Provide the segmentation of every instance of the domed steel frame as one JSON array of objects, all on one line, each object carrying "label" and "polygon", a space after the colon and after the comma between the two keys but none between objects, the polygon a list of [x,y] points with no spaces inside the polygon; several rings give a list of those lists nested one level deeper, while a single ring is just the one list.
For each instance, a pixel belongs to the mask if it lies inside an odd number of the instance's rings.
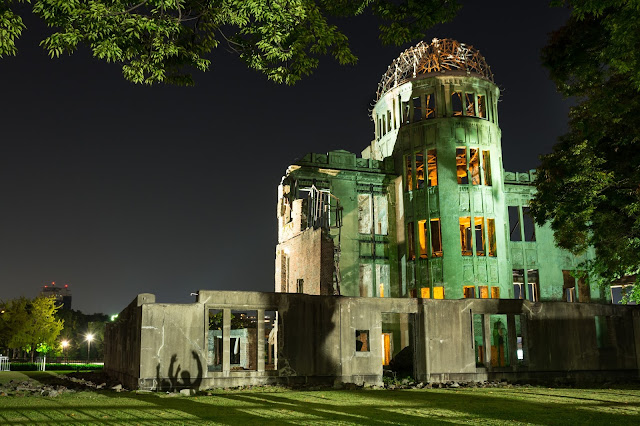
[{"label": "domed steel frame", "polygon": [[480,52],[471,46],[452,39],[440,39],[434,38],[430,44],[422,42],[406,50],[397,58],[391,64],[379,83],[376,100],[380,99],[386,92],[421,74],[448,71],[464,71],[477,74],[482,77],[493,82],[493,75],[489,66]]}]

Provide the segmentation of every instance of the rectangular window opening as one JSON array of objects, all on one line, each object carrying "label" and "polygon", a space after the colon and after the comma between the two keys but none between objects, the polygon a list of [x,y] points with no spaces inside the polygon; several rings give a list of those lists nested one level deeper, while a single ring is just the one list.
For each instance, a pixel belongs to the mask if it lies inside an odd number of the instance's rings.
[{"label": "rectangular window opening", "polygon": [[566,302],[575,302],[575,278],[572,274],[572,271],[568,270],[563,270],[563,300]]},{"label": "rectangular window opening", "polygon": [[500,287],[493,286],[495,287],[491,287],[491,298],[498,299],[500,298]]},{"label": "rectangular window opening", "polygon": [[452,110],[453,116],[462,116],[463,114],[462,92],[452,92],[451,97]]},{"label": "rectangular window opening", "polygon": [[487,118],[486,115],[486,105],[485,96],[483,95],[479,95],[477,96],[478,106],[478,117],[483,118]]},{"label": "rectangular window opening", "polygon": [[490,152],[491,151],[486,150],[482,151],[482,157],[483,157],[482,161],[483,165],[484,185],[488,186],[492,186],[491,164],[490,157]]},{"label": "rectangular window opening", "polygon": [[223,309],[209,309],[208,314],[208,333],[207,340],[208,346],[207,367],[207,371],[212,372],[222,371],[223,359]]},{"label": "rectangular window opening", "polygon": [[475,286],[463,286],[463,297],[466,298],[475,298]]},{"label": "rectangular window opening", "polygon": [[372,264],[360,264],[359,269],[359,281],[360,297],[372,297],[373,276],[372,275]]},{"label": "rectangular window opening", "polygon": [[436,117],[435,108],[435,101],[434,94],[427,94],[425,95],[426,107],[426,111],[425,115],[426,119],[431,119]]},{"label": "rectangular window opening", "polygon": [[473,335],[475,350],[476,366],[484,366],[485,358],[485,347],[484,324],[484,314],[473,314]]},{"label": "rectangular window opening", "polygon": [[421,98],[419,97],[414,97],[413,99],[412,97],[413,111],[413,118],[412,122],[416,122],[421,121],[423,117],[422,113]]},{"label": "rectangular window opening", "polygon": [[512,278],[514,293],[514,299],[525,299],[526,294],[524,284],[524,269],[513,269],[512,274],[513,280]]},{"label": "rectangular window opening", "polygon": [[476,256],[485,256],[485,249],[484,224],[484,217],[475,217],[474,224],[475,228],[475,234]]},{"label": "rectangular window opening", "polygon": [[427,250],[428,230],[426,226],[426,220],[418,220],[418,234],[419,242],[420,258],[428,258]]},{"label": "rectangular window opening", "polygon": [[421,298],[428,299],[430,298],[430,288],[426,287],[422,287],[424,288],[421,288]]},{"label": "rectangular window opening", "polygon": [[297,293],[304,293],[304,279],[297,279]]},{"label": "rectangular window opening", "polygon": [[489,298],[489,287],[487,286],[478,286],[479,294],[480,298],[484,299]]},{"label": "rectangular window opening", "polygon": [[427,150],[427,170],[428,186],[433,187],[437,186],[438,182],[437,173],[437,154],[435,149]]},{"label": "rectangular window opening", "polygon": [[405,125],[410,123],[410,110],[411,110],[409,102],[403,102],[401,103],[402,115],[402,121]]},{"label": "rectangular window opening", "polygon": [[535,269],[527,269],[527,299],[532,302],[538,302],[540,299],[539,270]]},{"label": "rectangular window opening", "polygon": [[264,343],[265,347],[264,356],[265,371],[273,371],[278,369],[277,361],[278,357],[277,350],[278,352],[278,329],[279,323],[278,311],[274,310],[266,310],[264,313]]},{"label": "rectangular window opening", "polygon": [[358,206],[358,232],[362,234],[371,234],[373,229],[372,230],[373,222],[371,212],[371,194],[357,194]]},{"label": "rectangular window opening", "polygon": [[475,94],[473,93],[465,93],[466,107],[466,115],[469,116],[476,116],[475,105]]},{"label": "rectangular window opening", "polygon": [[431,239],[431,251],[432,257],[442,257],[443,253],[442,246],[441,227],[440,223],[440,219],[430,219]]},{"label": "rectangular window opening", "polygon": [[444,299],[445,296],[444,291],[444,287],[442,286],[434,286],[433,289],[433,299]]},{"label": "rectangular window opening", "polygon": [[502,367],[509,366],[509,358],[508,354],[509,346],[508,342],[507,319],[507,314],[501,314],[499,315],[490,315],[491,350],[491,365],[494,367]]},{"label": "rectangular window opening", "polygon": [[392,114],[391,110],[388,110],[387,112],[387,116],[388,130],[390,131],[395,127],[392,123]]},{"label": "rectangular window opening", "polygon": [[405,174],[406,190],[408,191],[412,191],[413,189],[413,172],[412,159],[410,155],[405,156]]},{"label": "rectangular window opening", "polygon": [[497,257],[496,243],[495,224],[495,219],[487,218],[487,232],[488,252],[489,257]]},{"label": "rectangular window opening", "polygon": [[388,235],[388,200],[386,195],[374,195],[374,202],[375,216],[374,220],[375,226],[375,234],[380,235]]},{"label": "rectangular window opening", "polygon": [[519,208],[516,206],[508,206],[508,210],[510,231],[510,241],[522,241],[521,231],[520,229]]},{"label": "rectangular window opening", "polygon": [[422,189],[425,185],[425,172],[424,155],[421,151],[415,154],[416,181],[417,189]]},{"label": "rectangular window opening", "polygon": [[456,168],[457,180],[458,184],[468,184],[467,159],[466,147],[456,147]]},{"label": "rectangular window opening", "polygon": [[471,219],[470,217],[460,217],[459,220],[460,240],[461,244],[461,251],[463,256],[472,256],[473,254],[472,238]]},{"label": "rectangular window opening", "polygon": [[524,241],[528,241],[531,242],[536,241],[535,233],[535,229],[533,217],[531,214],[529,207],[524,206],[522,208],[524,231]]},{"label": "rectangular window opening", "polygon": [[369,335],[369,330],[355,330],[356,346],[356,352],[370,352]]},{"label": "rectangular window opening", "polygon": [[480,180],[480,167],[479,150],[474,148],[470,148],[469,172],[471,176],[471,180],[473,185],[480,185],[481,181]]},{"label": "rectangular window opening", "polygon": [[257,371],[257,319],[257,310],[231,310],[231,316],[230,345],[230,362],[232,371],[244,370]]}]

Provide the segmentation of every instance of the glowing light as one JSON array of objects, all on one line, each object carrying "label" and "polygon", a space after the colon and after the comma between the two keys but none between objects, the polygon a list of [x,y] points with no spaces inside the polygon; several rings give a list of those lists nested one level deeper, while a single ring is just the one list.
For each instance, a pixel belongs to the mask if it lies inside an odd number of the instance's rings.
[{"label": "glowing light", "polygon": [[110,317],[112,322],[116,320],[118,318],[118,314],[115,314]]},{"label": "glowing light", "polygon": [[63,348],[67,348],[69,344],[69,341],[65,340],[63,340],[62,342],[61,340],[61,345]]},{"label": "glowing light", "polygon": [[93,340],[94,336],[94,335],[90,333],[85,336],[87,341],[90,342]]}]

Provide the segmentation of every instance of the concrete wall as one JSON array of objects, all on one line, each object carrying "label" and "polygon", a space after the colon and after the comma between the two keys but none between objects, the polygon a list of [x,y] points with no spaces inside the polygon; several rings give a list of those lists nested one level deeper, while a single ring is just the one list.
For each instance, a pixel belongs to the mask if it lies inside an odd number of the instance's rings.
[{"label": "concrete wall", "polygon": [[[640,309],[636,307],[577,303],[551,302],[533,303],[521,300],[488,299],[436,300],[409,298],[359,298],[282,293],[202,291],[194,304],[153,304],[153,295],[140,295],[121,313],[117,322],[108,326],[105,341],[105,371],[121,380],[127,387],[160,390],[238,386],[243,385],[347,382],[381,384],[383,373],[384,333],[391,334],[392,356],[401,356],[401,348],[410,345],[413,356],[413,377],[428,381],[505,379],[514,380],[547,380],[561,378],[588,380],[609,380],[622,377],[638,378],[640,339]],[[255,369],[249,370],[230,366],[231,310],[255,311],[257,340]],[[209,371],[207,356],[208,314],[210,309],[222,310],[224,322],[222,330],[222,366],[220,371]],[[277,370],[265,370],[265,325],[261,318],[272,309],[278,312],[277,333]],[[367,351],[357,351],[356,331],[368,333]],[[522,359],[518,359],[518,336],[522,341]],[[398,324],[389,324],[389,318],[403,318]],[[478,346],[483,346],[484,356],[478,359]]]}]

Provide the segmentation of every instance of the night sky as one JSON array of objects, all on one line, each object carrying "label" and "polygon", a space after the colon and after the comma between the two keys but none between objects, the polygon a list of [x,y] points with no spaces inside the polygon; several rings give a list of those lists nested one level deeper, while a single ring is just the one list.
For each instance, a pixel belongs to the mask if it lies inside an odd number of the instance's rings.
[{"label": "night sky", "polygon": [[[121,311],[139,292],[155,293],[159,302],[189,303],[195,299],[189,293],[202,289],[272,291],[274,286],[274,250],[277,242],[276,213],[277,186],[288,165],[306,153],[343,149],[358,153],[371,142],[374,127],[368,115],[381,75],[405,47],[381,47],[375,20],[366,16],[337,22],[345,31],[360,62],[347,68],[326,57],[315,74],[292,87],[273,84],[221,47],[214,52],[210,72],[196,74],[196,87],[140,86],[124,81],[119,66],[93,59],[86,49],[52,61],[37,44],[48,32],[34,17],[25,20],[28,27],[18,45],[19,56],[0,59],[1,142],[0,171],[0,300],[22,296],[35,297],[41,286],[51,281],[71,286],[74,309],[111,314]],[[505,169],[518,171],[537,167],[539,155],[550,151],[558,136],[566,131],[568,103],[557,94],[538,58],[549,32],[561,26],[568,16],[567,9],[549,9],[546,1],[518,2],[510,1],[468,2],[453,22],[428,31],[426,38],[453,38],[476,47],[485,57],[502,92],[499,113]]]}]

